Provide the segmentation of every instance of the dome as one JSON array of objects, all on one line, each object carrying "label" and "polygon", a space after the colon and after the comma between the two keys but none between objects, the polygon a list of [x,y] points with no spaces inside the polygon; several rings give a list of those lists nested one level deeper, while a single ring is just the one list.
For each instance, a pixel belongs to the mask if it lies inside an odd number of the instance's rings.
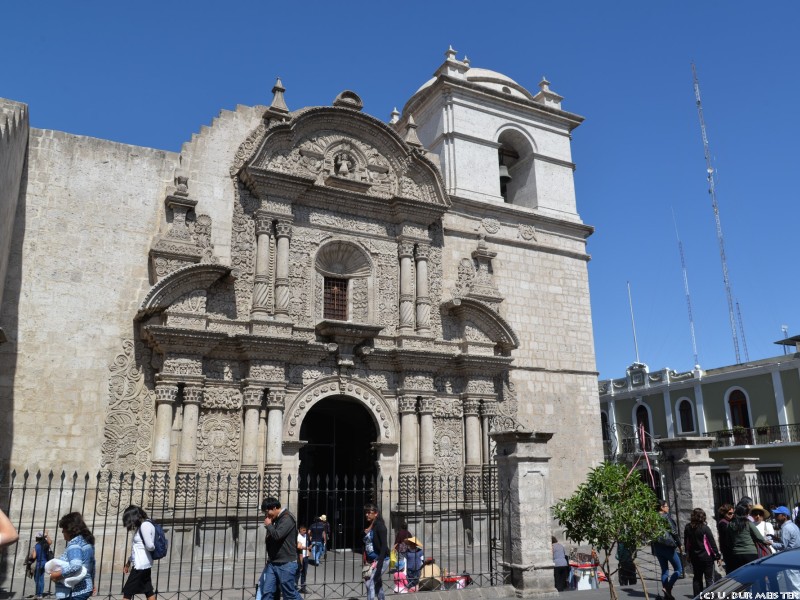
[{"label": "dome", "polygon": [[[526,89],[509,77],[501,73],[492,70],[479,68],[468,68],[465,73],[465,79],[470,82],[499,93],[507,94],[514,98],[532,100],[533,96]],[[424,84],[416,91],[414,95],[418,94],[433,84],[437,78],[433,77]]]}]

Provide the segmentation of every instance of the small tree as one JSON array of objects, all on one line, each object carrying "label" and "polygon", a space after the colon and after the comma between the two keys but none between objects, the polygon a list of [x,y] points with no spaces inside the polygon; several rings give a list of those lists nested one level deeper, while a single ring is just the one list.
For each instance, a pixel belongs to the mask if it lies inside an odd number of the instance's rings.
[{"label": "small tree", "polygon": [[[656,509],[657,498],[651,489],[635,474],[624,466],[606,462],[591,470],[585,483],[581,484],[570,498],[560,500],[553,508],[555,517],[564,528],[568,539],[576,543],[584,542],[604,552],[601,568],[608,581],[611,600],[616,600],[617,596],[612,577],[617,570],[610,570],[609,559],[620,542],[634,554],[640,545],[658,537],[667,529],[666,521],[658,516]],[[648,597],[646,587],[642,581],[645,596]]]}]

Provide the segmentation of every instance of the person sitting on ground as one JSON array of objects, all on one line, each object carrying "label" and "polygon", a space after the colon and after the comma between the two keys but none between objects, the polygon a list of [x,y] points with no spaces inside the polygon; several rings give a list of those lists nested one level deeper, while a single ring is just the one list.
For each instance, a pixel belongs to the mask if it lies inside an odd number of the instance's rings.
[{"label": "person sitting on ground", "polygon": [[406,573],[408,581],[407,586],[409,590],[417,586],[419,582],[420,574],[425,560],[423,552],[422,544],[416,537],[410,537],[405,540],[407,548],[405,555],[406,563]]},{"label": "person sitting on ground", "polygon": [[430,591],[440,589],[442,582],[441,577],[442,577],[440,568],[435,564],[435,560],[432,558],[426,558],[420,576],[418,590],[425,590]]}]

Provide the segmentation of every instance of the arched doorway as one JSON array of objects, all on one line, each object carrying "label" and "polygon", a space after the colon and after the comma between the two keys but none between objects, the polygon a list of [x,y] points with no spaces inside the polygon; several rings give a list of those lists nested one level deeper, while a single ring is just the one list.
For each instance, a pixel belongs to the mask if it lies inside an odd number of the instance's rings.
[{"label": "arched doorway", "polygon": [[330,548],[358,548],[362,542],[359,533],[363,528],[363,504],[376,499],[375,482],[377,459],[374,444],[377,440],[377,429],[371,413],[356,399],[345,396],[333,396],[319,401],[309,410],[300,427],[300,440],[306,442],[300,452],[298,492],[298,522],[310,525],[317,516],[326,515],[331,537]]}]

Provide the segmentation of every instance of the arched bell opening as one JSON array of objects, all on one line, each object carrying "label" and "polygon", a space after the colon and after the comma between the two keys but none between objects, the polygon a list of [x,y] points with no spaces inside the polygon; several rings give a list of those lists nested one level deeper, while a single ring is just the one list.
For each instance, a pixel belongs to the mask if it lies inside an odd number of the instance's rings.
[{"label": "arched bell opening", "polygon": [[378,440],[378,431],[372,414],[356,399],[345,396],[333,396],[319,401],[307,413],[300,428],[300,440],[304,443],[300,453],[297,514],[298,522],[310,526],[316,518],[325,515],[330,531],[329,547],[333,549],[360,548],[364,524],[363,507],[365,503],[375,501],[377,496],[376,481],[378,470],[375,444]]},{"label": "arched bell opening", "polygon": [[526,137],[518,131],[511,129],[507,129],[501,133],[498,139],[498,172],[500,192],[506,203],[532,208],[536,208],[536,190],[533,153],[532,146]]}]

